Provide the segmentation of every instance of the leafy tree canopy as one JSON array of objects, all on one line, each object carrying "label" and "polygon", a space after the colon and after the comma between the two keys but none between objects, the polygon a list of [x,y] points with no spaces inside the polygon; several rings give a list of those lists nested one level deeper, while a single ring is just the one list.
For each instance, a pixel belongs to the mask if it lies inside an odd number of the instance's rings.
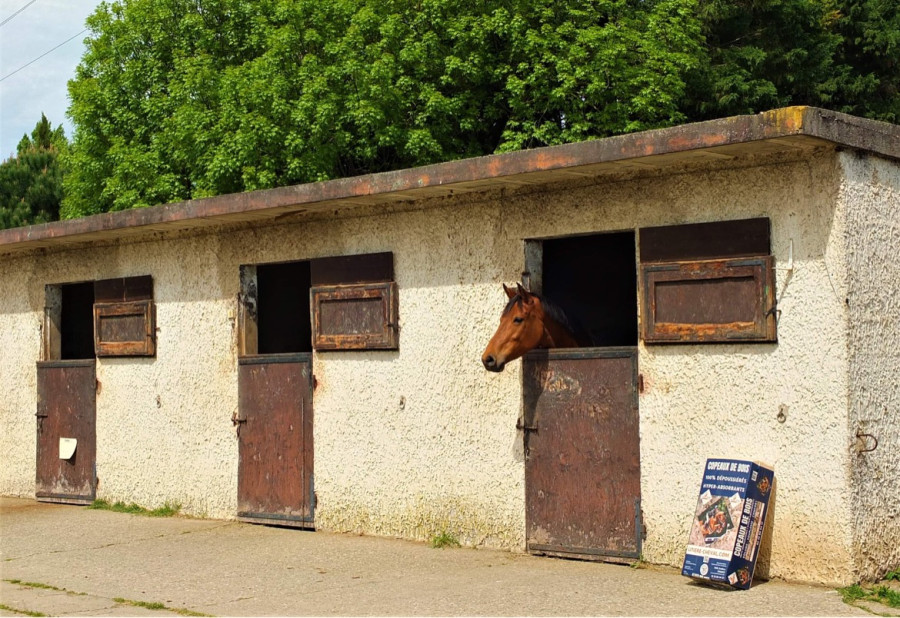
[{"label": "leafy tree canopy", "polygon": [[900,121],[900,2],[893,0],[440,0],[122,0],[100,6],[89,19],[88,49],[69,87],[72,103],[69,112],[76,126],[65,182],[64,217],[420,165],[440,161],[581,140],[788,105],[809,104],[895,122]]},{"label": "leafy tree canopy", "polygon": [[673,124],[686,119],[679,109],[687,72],[697,66],[702,49],[696,0],[328,0],[132,0],[101,5],[88,21],[91,32],[86,53],[70,86],[71,114],[76,126],[64,212],[65,217],[191,198],[406,167],[533,146],[554,144]]},{"label": "leafy tree canopy", "polygon": [[895,0],[701,0],[706,60],[691,74],[683,110],[690,119],[702,119],[756,112],[789,105],[814,105],[890,122],[900,122],[900,3]]},{"label": "leafy tree canopy", "polygon": [[31,136],[24,135],[17,147],[17,154],[0,164],[0,229],[58,220],[62,191],[62,169],[59,162],[59,155],[67,149],[68,144],[61,125],[54,129],[43,113]]}]

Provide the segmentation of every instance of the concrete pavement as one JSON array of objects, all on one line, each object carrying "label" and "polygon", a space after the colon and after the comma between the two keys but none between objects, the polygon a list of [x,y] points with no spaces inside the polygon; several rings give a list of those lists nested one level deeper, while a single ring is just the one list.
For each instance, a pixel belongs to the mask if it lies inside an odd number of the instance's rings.
[{"label": "concrete pavement", "polygon": [[757,583],[750,591],[726,591],[695,584],[673,569],[641,568],[554,559],[482,549],[434,549],[425,544],[392,539],[300,531],[232,522],[181,518],[155,518],[0,497],[0,615],[16,616],[31,612],[53,616],[158,616],[196,613],[219,616],[386,615],[506,616],[597,615],[632,616],[844,616],[867,615],[863,610],[845,605],[833,589],[774,582]]}]

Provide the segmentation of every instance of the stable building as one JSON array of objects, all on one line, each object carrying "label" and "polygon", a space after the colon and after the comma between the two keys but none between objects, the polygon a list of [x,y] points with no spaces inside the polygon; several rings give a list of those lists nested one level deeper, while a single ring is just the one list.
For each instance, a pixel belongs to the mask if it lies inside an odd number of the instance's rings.
[{"label": "stable building", "polygon": [[[705,459],[716,456],[763,461],[774,466],[776,480],[758,574],[834,585],[875,578],[900,564],[900,309],[900,127],[803,106],[622,136],[310,184],[203,199],[0,231],[0,381],[5,385],[0,407],[0,494],[79,504],[101,498],[153,507],[175,502],[190,515],[424,540],[446,531],[468,545],[589,559],[681,564]],[[533,352],[501,373],[487,373],[479,360],[507,299],[500,284],[518,282],[566,307],[591,331],[596,347]]]}]

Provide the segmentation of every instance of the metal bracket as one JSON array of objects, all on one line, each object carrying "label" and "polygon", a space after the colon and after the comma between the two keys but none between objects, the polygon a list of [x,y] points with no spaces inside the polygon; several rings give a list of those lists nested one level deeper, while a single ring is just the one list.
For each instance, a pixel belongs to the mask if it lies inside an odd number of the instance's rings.
[{"label": "metal bracket", "polygon": [[517,419],[516,430],[526,431],[530,431],[537,432],[538,430],[538,426],[536,423],[533,425],[528,425],[524,424],[524,422],[522,418]]},{"label": "metal bracket", "polygon": [[237,427],[237,432],[238,438],[240,435],[240,429],[242,424],[247,422],[247,418],[238,418],[236,410],[231,417],[232,424]]}]

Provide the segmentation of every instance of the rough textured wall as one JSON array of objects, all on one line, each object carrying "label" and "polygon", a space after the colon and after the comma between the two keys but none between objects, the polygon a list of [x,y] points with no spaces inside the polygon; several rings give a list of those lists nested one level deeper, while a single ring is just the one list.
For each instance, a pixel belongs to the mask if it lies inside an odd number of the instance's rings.
[{"label": "rough textured wall", "polygon": [[3,291],[0,295],[0,383],[3,395],[0,399],[0,494],[16,496],[33,496],[35,490],[36,418],[36,363],[40,356],[41,329],[43,312],[37,312],[29,301],[28,285],[35,263],[29,259],[0,259],[0,283]]},{"label": "rough textured wall", "polygon": [[[30,467],[10,474],[0,491],[19,494],[33,484],[34,404],[33,360],[41,343],[37,331],[45,283],[148,274],[154,277],[159,333],[157,358],[98,361],[98,454],[99,496],[156,506],[166,501],[181,503],[188,513],[228,518],[235,512],[237,445],[230,419],[237,405],[234,323],[239,265],[392,250],[400,298],[400,350],[395,352],[328,352],[315,355],[314,434],[319,528],[422,539],[447,530],[471,545],[524,548],[524,487],[521,436],[514,428],[521,409],[520,362],[500,374],[487,374],[480,365],[480,353],[494,330],[505,298],[499,283],[517,281],[523,267],[523,239],[722,219],[770,216],[778,265],[783,267],[793,238],[795,270],[778,272],[779,344],[641,347],[639,362],[647,388],[640,398],[643,507],[648,531],[643,554],[651,562],[679,565],[696,501],[703,462],[712,455],[760,459],[776,465],[777,489],[769,574],[817,582],[845,582],[851,569],[847,447],[847,352],[843,296],[832,283],[843,264],[843,234],[832,221],[837,182],[833,152],[823,151],[809,158],[765,159],[724,169],[706,168],[608,178],[601,182],[433,200],[418,209],[350,216],[63,253],[26,259],[3,279],[13,281],[13,313],[1,316],[25,334],[3,335],[30,367],[2,370],[22,373],[25,386],[10,399],[20,402],[2,420],[28,448],[21,453]],[[781,405],[787,406],[786,423],[775,420]]]},{"label": "rough textured wall", "polygon": [[[849,277],[847,295],[850,335],[850,412],[847,432],[852,468],[850,484],[853,494],[854,537],[853,556],[859,579],[876,579],[891,569],[900,567],[900,372],[900,262],[897,254],[900,249],[900,165],[895,162],[846,151],[839,156],[844,178],[839,197],[846,213]],[[861,452],[876,445],[871,438],[855,439],[857,432],[872,435],[879,442],[873,452]]]},{"label": "rough textured wall", "polygon": [[160,243],[124,244],[115,251],[115,272],[105,271],[100,277],[152,274],[157,314],[157,353],[155,358],[99,358],[96,378],[103,384],[97,400],[97,466],[99,479],[98,496],[111,500],[136,501],[142,505],[157,506],[167,502],[180,504],[187,514],[224,518],[233,517],[236,507],[237,442],[230,418],[236,409],[237,391],[233,326],[228,314],[235,304],[224,292],[220,275],[218,235]]}]

